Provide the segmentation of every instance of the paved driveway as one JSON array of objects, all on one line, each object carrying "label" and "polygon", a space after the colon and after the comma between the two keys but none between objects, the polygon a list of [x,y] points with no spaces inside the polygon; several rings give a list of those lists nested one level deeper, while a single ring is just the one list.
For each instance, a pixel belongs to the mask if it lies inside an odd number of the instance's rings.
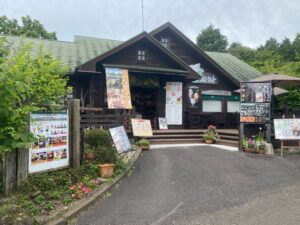
[{"label": "paved driveway", "polygon": [[76,224],[130,225],[187,224],[212,224],[221,225],[246,224],[257,225],[264,224],[277,225],[300,224],[300,156],[287,156],[283,158],[277,157],[273,158],[254,156],[248,156],[238,152],[233,152],[206,146],[198,146],[196,147],[179,147],[156,149],[143,153],[131,174],[125,178],[102,199],[82,213],[75,220]]}]

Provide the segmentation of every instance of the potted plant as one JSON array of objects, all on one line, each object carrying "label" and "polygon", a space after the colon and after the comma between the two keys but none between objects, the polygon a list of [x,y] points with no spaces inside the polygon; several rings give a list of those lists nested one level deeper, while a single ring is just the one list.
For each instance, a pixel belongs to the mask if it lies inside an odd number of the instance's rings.
[{"label": "potted plant", "polygon": [[85,158],[87,161],[91,161],[95,160],[95,151],[99,146],[99,140],[100,136],[99,133],[99,129],[89,129],[91,130],[86,130],[84,134],[85,147],[84,148]]},{"label": "potted plant", "polygon": [[137,142],[138,146],[140,146],[143,151],[149,150],[150,148],[150,143],[147,139],[143,138],[141,139]]},{"label": "potted plant", "polygon": [[205,130],[203,136],[205,143],[210,144],[211,144],[217,140],[218,135],[216,131],[216,127],[212,125],[209,125],[207,130]]},{"label": "potted plant", "polygon": [[243,141],[244,149],[244,151],[248,153],[255,153],[256,149],[256,144],[255,140],[250,138],[248,140],[245,136],[246,143],[245,141],[245,146]]},{"label": "potted plant", "polygon": [[103,129],[94,129],[89,132],[91,132],[90,139],[93,140],[94,146],[95,159],[98,163],[99,173],[102,178],[110,178],[113,174],[115,163],[117,159],[117,154],[115,150],[112,146],[112,141],[110,135],[108,131]]},{"label": "potted plant", "polygon": [[261,126],[259,129],[259,133],[256,137],[255,139],[257,148],[257,153],[263,155],[264,155],[266,150],[265,149],[265,142],[266,144],[265,140],[262,130]]}]

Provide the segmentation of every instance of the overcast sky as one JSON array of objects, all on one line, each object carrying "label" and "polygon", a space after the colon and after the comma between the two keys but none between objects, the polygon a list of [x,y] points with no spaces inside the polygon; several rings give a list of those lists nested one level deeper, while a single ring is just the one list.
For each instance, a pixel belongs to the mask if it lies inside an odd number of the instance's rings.
[{"label": "overcast sky", "polygon": [[[238,41],[251,47],[255,47],[263,43],[271,36],[281,41],[285,36],[294,39],[296,33],[300,31],[300,0],[144,0],[144,10],[145,30],[150,31],[168,21],[172,23],[193,41],[195,41],[197,34],[211,23],[216,27],[220,29],[222,33],[228,37],[229,42]],[[122,40],[126,40],[136,35],[142,31],[141,20],[141,0],[0,0],[0,15],[5,15],[11,18],[15,18],[20,19],[21,16],[29,15],[33,18],[41,21],[48,31],[56,31],[59,40],[72,41],[74,35],[80,35]]]}]

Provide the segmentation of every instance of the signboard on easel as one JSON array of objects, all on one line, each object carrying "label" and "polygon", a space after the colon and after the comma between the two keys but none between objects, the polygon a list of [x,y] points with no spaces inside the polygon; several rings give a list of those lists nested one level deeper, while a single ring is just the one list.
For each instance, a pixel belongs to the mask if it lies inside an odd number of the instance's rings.
[{"label": "signboard on easel", "polygon": [[276,139],[285,140],[300,140],[300,119],[295,119],[297,118],[293,119],[274,119],[274,123],[275,137]]},{"label": "signboard on easel", "polygon": [[120,154],[131,150],[132,148],[129,141],[127,134],[124,128],[124,126],[118,126],[120,127],[110,128],[109,131],[110,133],[113,140],[113,141],[118,153]]},{"label": "signboard on easel", "polygon": [[140,137],[149,137],[153,136],[153,134],[150,120],[140,119],[131,119],[133,134],[133,136]]}]

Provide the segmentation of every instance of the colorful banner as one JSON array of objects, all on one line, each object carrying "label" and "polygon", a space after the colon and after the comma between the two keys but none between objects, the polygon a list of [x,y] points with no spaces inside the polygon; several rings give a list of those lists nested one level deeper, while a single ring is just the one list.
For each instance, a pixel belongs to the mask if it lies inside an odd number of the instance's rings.
[{"label": "colorful banner", "polygon": [[262,103],[263,102],[267,103],[271,102],[272,90],[272,86],[270,82],[264,83],[244,82],[242,82],[241,85],[241,102],[258,102]]},{"label": "colorful banner", "polygon": [[168,128],[167,119],[165,118],[158,118],[159,125],[159,129],[162,130],[167,130]]},{"label": "colorful banner", "polygon": [[105,68],[106,72],[106,84],[107,92],[108,108],[113,109],[132,109],[131,98],[130,94],[129,81],[128,70],[126,69],[114,68],[107,67]]},{"label": "colorful banner", "polygon": [[276,139],[285,140],[300,140],[300,119],[274,119],[274,123],[275,137]]},{"label": "colorful banner", "polygon": [[61,113],[31,113],[30,131],[36,137],[36,141],[32,145],[29,152],[29,173],[32,173],[56,169],[69,166],[69,154],[68,139],[69,133],[68,112],[63,112]]},{"label": "colorful banner", "polygon": [[133,136],[142,137],[148,137],[153,136],[152,129],[151,125],[150,120],[138,119],[131,119],[133,134]]},{"label": "colorful banner", "polygon": [[126,132],[123,125],[119,127],[111,128],[109,130],[114,143],[118,153],[120,154],[131,150],[132,149]]},{"label": "colorful banner", "polygon": [[182,125],[182,83],[180,82],[166,82],[166,118],[169,126],[170,125]]}]

